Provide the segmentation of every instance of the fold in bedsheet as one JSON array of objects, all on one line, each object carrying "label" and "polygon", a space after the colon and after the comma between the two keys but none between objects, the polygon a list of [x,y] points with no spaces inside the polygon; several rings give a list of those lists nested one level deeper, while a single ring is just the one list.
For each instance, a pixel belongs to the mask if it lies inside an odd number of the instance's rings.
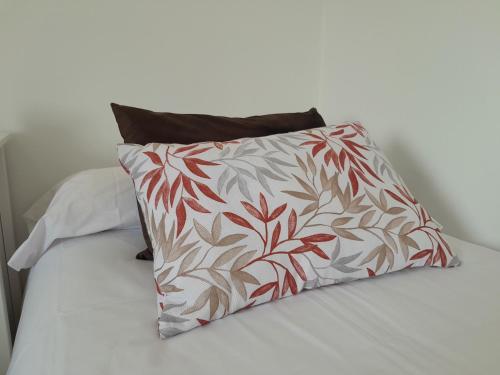
[{"label": "fold in bedsheet", "polygon": [[108,232],[62,241],[49,250],[33,269],[29,278],[24,307],[9,372],[10,375],[37,374],[63,375],[70,374],[254,374],[257,370],[264,374],[472,374],[500,373],[500,271],[500,253],[449,237],[450,242],[463,262],[463,266],[452,269],[429,268],[403,271],[373,279],[321,288],[290,298],[256,307],[214,322],[204,327],[165,341],[159,339],[156,325],[155,294],[152,275],[152,263],[136,261],[134,256],[144,243],[139,230]]}]

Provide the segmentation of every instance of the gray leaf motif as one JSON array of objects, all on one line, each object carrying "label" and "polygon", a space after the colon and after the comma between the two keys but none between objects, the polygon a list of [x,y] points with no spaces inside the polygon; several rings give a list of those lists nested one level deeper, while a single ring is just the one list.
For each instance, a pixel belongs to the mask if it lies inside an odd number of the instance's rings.
[{"label": "gray leaf motif", "polygon": [[222,174],[220,176],[217,183],[217,190],[219,194],[221,193],[222,189],[224,186],[229,177],[230,173],[230,169],[228,168],[226,168]]},{"label": "gray leaf motif", "polygon": [[350,273],[354,272],[359,271],[359,268],[354,268],[347,265],[353,261],[358,258],[361,253],[362,252],[358,252],[358,253],[340,258],[335,261],[331,261],[331,267],[332,267],[341,272],[346,273]]},{"label": "gray leaf motif", "polygon": [[171,337],[182,333],[185,332],[177,328],[172,327],[168,327],[160,330],[160,334],[164,337]]},{"label": "gray leaf motif", "polygon": [[188,319],[173,315],[163,312],[161,315],[160,320],[164,322],[175,323],[182,323],[187,321],[190,319]]},{"label": "gray leaf motif", "polygon": [[248,188],[248,185],[246,181],[243,177],[239,176],[238,175],[237,181],[239,190],[247,199],[251,201],[252,199],[250,192]]}]

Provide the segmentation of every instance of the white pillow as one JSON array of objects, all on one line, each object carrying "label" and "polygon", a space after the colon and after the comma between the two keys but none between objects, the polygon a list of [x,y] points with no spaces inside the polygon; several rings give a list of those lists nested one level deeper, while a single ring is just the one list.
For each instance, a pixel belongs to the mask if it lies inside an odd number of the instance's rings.
[{"label": "white pillow", "polygon": [[[65,180],[55,193],[46,211],[37,222],[26,241],[18,248],[9,261],[9,266],[16,270],[32,267],[38,260],[50,247],[54,240],[91,234],[112,229],[140,228],[136,199],[133,185],[126,173],[119,167],[96,169],[83,171]],[[39,207],[43,207],[43,202],[36,202],[32,211],[38,211],[37,217],[41,214]],[[46,201],[47,197],[43,196],[41,201]]]}]

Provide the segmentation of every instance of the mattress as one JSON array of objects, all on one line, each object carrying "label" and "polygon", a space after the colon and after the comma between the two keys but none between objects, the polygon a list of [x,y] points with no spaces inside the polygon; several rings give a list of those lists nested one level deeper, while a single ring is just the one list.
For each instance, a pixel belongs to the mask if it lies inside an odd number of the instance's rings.
[{"label": "mattress", "polygon": [[108,232],[60,241],[47,252],[33,269],[29,277],[23,310],[8,375],[41,374],[59,375],[78,374],[273,374],[487,374],[500,373],[500,253],[447,236],[463,263],[461,267],[451,269],[429,268],[402,271],[368,280],[364,280],[312,290],[290,298],[252,308],[167,340],[159,340],[156,324],[156,300],[152,275],[152,262],[134,260],[136,252],[144,247],[140,230],[125,230]]}]

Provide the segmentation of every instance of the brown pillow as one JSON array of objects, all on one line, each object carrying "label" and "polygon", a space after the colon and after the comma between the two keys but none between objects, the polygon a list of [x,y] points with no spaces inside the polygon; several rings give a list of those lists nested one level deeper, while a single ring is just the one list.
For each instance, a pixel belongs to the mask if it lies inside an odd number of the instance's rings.
[{"label": "brown pillow", "polygon": [[[316,109],[312,108],[306,112],[273,114],[254,116],[244,118],[217,116],[202,114],[180,114],[165,112],[155,112],[148,110],[111,103],[111,107],[115,116],[121,135],[126,143],[130,143],[144,145],[150,143],[170,143],[187,144],[210,141],[221,142],[247,137],[260,137],[268,135],[302,130],[325,126],[325,122]],[[136,259],[153,260],[152,248],[151,243],[144,221],[142,211],[139,207],[139,212],[144,238],[148,248],[136,255]]]}]

